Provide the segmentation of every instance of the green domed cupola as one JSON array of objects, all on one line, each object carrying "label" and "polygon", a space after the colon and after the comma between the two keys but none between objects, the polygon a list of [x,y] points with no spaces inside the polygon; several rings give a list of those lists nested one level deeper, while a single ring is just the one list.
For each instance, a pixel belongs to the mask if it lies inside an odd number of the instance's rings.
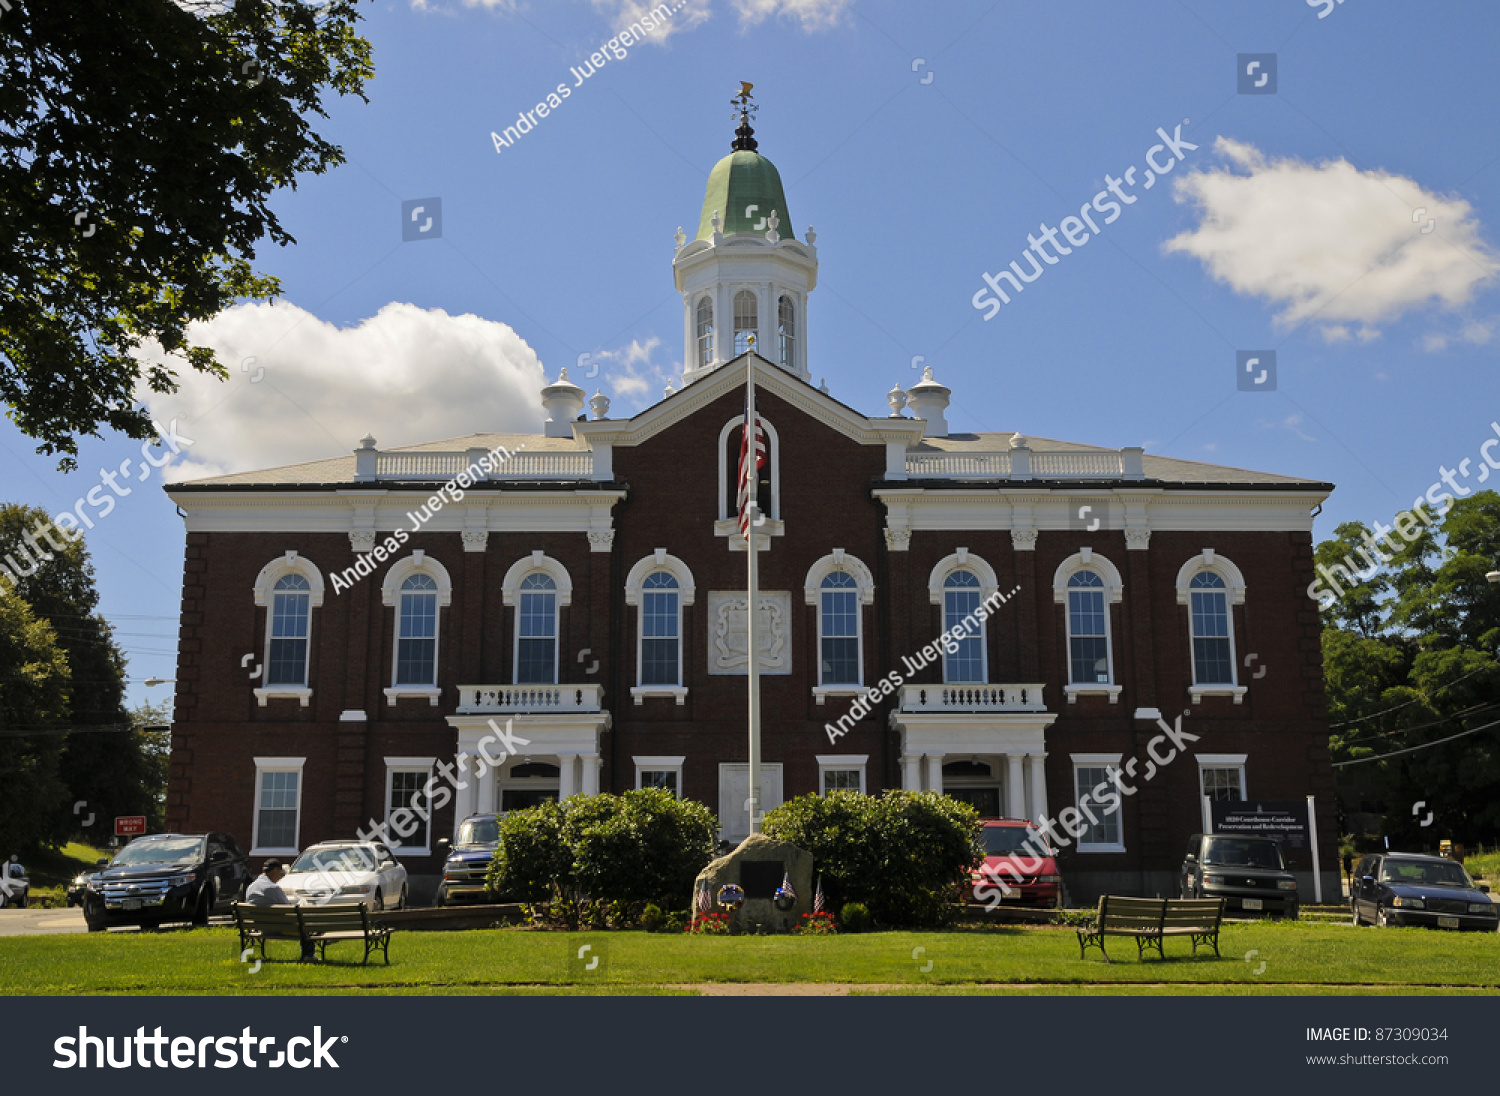
[{"label": "green domed cupola", "polygon": [[749,116],[751,107],[742,101],[740,122],[730,154],[716,164],[709,179],[696,239],[709,240],[715,231],[712,222],[715,211],[720,212],[723,235],[747,232],[764,233],[768,227],[767,220],[774,210],[779,216],[778,230],[785,236],[794,236],[781,179],[775,166],[758,152]]}]

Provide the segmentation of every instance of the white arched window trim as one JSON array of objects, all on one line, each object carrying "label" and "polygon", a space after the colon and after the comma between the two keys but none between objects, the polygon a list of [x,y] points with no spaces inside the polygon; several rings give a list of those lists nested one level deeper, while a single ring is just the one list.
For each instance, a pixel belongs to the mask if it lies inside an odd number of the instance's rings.
[{"label": "white arched window trim", "polygon": [[631,694],[636,704],[641,704],[649,696],[672,696],[678,705],[684,705],[689,690],[683,683],[675,686],[657,685],[643,685],[639,683],[641,660],[643,624],[641,617],[643,587],[646,579],[652,573],[663,571],[673,576],[678,584],[678,624],[679,682],[686,682],[686,661],[685,608],[693,603],[695,596],[695,581],[691,570],[683,560],[670,554],[663,548],[657,548],[652,554],[639,560],[627,574],[625,590],[626,605],[637,608],[635,632],[637,684],[631,688]]},{"label": "white arched window trim", "polygon": [[271,698],[297,698],[303,708],[309,706],[312,693],[310,685],[310,667],[312,650],[313,610],[323,606],[325,587],[320,570],[311,562],[294,550],[289,550],[261,567],[253,586],[255,606],[266,609],[265,630],[261,667],[269,665],[270,659],[271,623],[270,614],[274,605],[273,593],[276,581],[289,574],[299,574],[309,583],[308,658],[307,685],[299,686],[284,685],[253,688],[258,705],[264,707]]},{"label": "white arched window trim", "polygon": [[573,586],[568,570],[558,561],[536,549],[529,556],[519,560],[508,569],[502,584],[503,605],[514,608],[519,602],[520,583],[528,575],[535,572],[544,572],[556,582],[558,608],[570,605]]},{"label": "white arched window trim", "polygon": [[958,548],[954,553],[939,561],[929,576],[929,591],[931,603],[937,605],[944,604],[944,582],[949,575],[958,570],[970,570],[979,579],[981,589],[980,598],[982,603],[998,591],[998,578],[993,568],[982,558],[969,552],[967,548]]},{"label": "white arched window trim", "polygon": [[1195,576],[1208,571],[1219,576],[1225,583],[1227,599],[1230,664],[1234,682],[1222,684],[1190,684],[1188,691],[1195,704],[1199,704],[1204,696],[1231,696],[1235,704],[1242,704],[1247,687],[1238,683],[1238,661],[1234,607],[1245,604],[1246,584],[1242,572],[1232,561],[1218,554],[1212,548],[1204,548],[1202,552],[1186,561],[1179,570],[1176,580],[1177,601],[1188,611],[1188,642],[1190,662],[1190,682],[1196,682],[1197,675],[1192,663],[1195,658],[1192,629],[1190,583]]},{"label": "white arched window trim", "polygon": [[[718,443],[718,519],[715,524],[715,534],[729,538],[730,551],[743,551],[747,547],[738,527],[738,512],[728,512],[727,489],[732,477],[738,476],[738,466],[730,468],[727,450],[730,434],[743,425],[745,417],[741,414],[729,420],[721,430]],[[766,432],[767,438],[771,491],[770,506],[766,505],[766,499],[758,499],[765,520],[759,528],[762,535],[781,536],[784,532],[784,525],[780,515],[780,457],[779,436],[773,424],[762,415],[761,420]]]},{"label": "white arched window trim", "polygon": [[[806,604],[816,608],[814,655],[819,667],[815,677],[819,682],[813,689],[816,704],[823,705],[827,696],[854,696],[866,691],[862,684],[821,685],[822,640],[823,636],[822,582],[830,574],[836,572],[846,573],[854,579],[857,589],[859,606],[873,605],[875,586],[872,571],[859,559],[836,547],[833,552],[817,560],[810,568],[805,577],[804,590]],[[863,682],[863,651],[865,634],[862,612],[858,624],[857,644],[859,652],[860,681]]]},{"label": "white arched window trim", "polygon": [[1107,695],[1111,704],[1117,703],[1123,687],[1117,683],[1112,616],[1109,607],[1122,601],[1123,579],[1118,569],[1110,560],[1086,546],[1060,564],[1054,574],[1054,600],[1062,606],[1065,666],[1069,664],[1072,654],[1072,621],[1069,603],[1069,580],[1080,571],[1091,570],[1104,581],[1105,605],[1105,635],[1110,683],[1070,683],[1071,672],[1065,672],[1063,691],[1071,705],[1079,695]]},{"label": "white arched window trim", "polygon": [[[434,676],[441,672],[441,629],[442,609],[452,604],[452,583],[450,574],[444,566],[421,549],[417,550],[391,565],[382,582],[382,605],[393,609],[393,620],[390,681],[395,682],[400,640],[400,601],[403,583],[414,574],[425,574],[436,582],[437,617],[434,629]],[[402,696],[426,698],[433,707],[438,706],[441,696],[440,686],[394,685],[383,690],[389,706],[395,706]]]}]

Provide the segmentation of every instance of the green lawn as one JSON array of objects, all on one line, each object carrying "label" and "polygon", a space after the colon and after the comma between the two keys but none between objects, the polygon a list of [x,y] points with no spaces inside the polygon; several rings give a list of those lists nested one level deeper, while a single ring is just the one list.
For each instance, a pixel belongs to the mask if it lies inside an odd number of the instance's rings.
[{"label": "green lawn", "polygon": [[[1191,958],[1187,941],[1167,941],[1168,961],[1137,961],[1130,940],[1110,941],[1116,963],[1080,959],[1073,931],[1029,928],[817,937],[695,937],[635,932],[570,935],[529,931],[397,932],[391,945],[392,965],[359,966],[357,944],[334,945],[327,965],[296,963],[296,944],[271,944],[270,959],[257,971],[236,959],[236,936],[229,929],[0,938],[0,994],[237,994],[368,993],[421,994],[576,992],[634,993],[706,983],[853,983],[885,991],[1044,993],[1119,992],[1167,993],[1500,992],[1500,934],[1441,933],[1414,929],[1359,929],[1333,924],[1258,923],[1227,926],[1220,940],[1224,958]],[[572,958],[584,943],[602,960],[593,972],[583,972]]]},{"label": "green lawn", "polygon": [[40,850],[22,859],[31,882],[30,895],[32,905],[64,906],[66,885],[80,872],[94,869],[98,859],[111,857],[112,851],[72,841],[58,850]]}]

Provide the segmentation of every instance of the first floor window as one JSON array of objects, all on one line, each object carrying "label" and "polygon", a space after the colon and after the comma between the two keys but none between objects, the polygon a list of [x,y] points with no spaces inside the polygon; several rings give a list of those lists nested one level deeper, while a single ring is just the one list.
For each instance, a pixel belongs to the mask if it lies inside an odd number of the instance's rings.
[{"label": "first floor window", "polygon": [[295,851],[298,847],[302,759],[257,764],[255,813],[253,843],[254,849]]},{"label": "first floor window", "polygon": [[823,784],[822,793],[826,795],[836,791],[849,791],[858,792],[862,791],[862,772],[858,769],[831,769],[823,770]]},{"label": "first floor window", "polygon": [[1114,792],[1117,800],[1120,794],[1113,783],[1113,774],[1118,771],[1118,757],[1112,763],[1088,762],[1075,764],[1075,805],[1081,816],[1080,824],[1085,827],[1077,839],[1079,851],[1110,851],[1123,850],[1119,802],[1111,811],[1105,812],[1094,793],[1101,783]]},{"label": "first floor window", "polygon": [[641,789],[660,788],[669,791],[675,796],[679,795],[678,779],[679,773],[675,770],[648,770],[641,770],[640,777],[640,785]]},{"label": "first floor window", "polygon": [[1200,766],[1201,790],[1203,795],[1214,801],[1239,802],[1244,800],[1244,765],[1204,765]]},{"label": "first floor window", "polygon": [[636,768],[636,787],[640,789],[657,788],[665,789],[680,798],[682,794],[682,768],[685,756],[654,756],[646,757],[638,756],[633,758]]},{"label": "first floor window", "polygon": [[423,792],[431,774],[431,762],[424,764],[394,765],[388,768],[386,818],[392,846],[405,850],[426,850],[429,846],[429,839],[431,806]]}]

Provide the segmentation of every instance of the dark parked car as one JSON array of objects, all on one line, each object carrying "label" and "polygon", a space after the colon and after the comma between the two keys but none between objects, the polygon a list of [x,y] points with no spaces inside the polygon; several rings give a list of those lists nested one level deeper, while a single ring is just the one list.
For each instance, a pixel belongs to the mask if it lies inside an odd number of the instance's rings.
[{"label": "dark parked car", "polygon": [[139,837],[119,851],[109,863],[101,868],[84,893],[83,912],[90,932],[121,925],[155,926],[169,921],[187,921],[204,926],[213,913],[226,912],[231,902],[241,898],[253,877],[247,857],[229,834],[218,833],[193,835],[164,834]]},{"label": "dark parked car", "polygon": [[1180,898],[1225,898],[1225,910],[1278,914],[1294,919],[1298,916],[1299,902],[1296,880],[1289,870],[1279,842],[1264,836],[1223,833],[1211,835],[1194,834],[1190,839],[1182,870]]},{"label": "dark parked car", "polygon": [[1351,884],[1351,913],[1355,926],[1372,922],[1380,926],[1407,925],[1495,932],[1500,920],[1486,884],[1476,884],[1459,862],[1424,854],[1386,853],[1365,856],[1355,870]]},{"label": "dark parked car", "polygon": [[[66,906],[71,907],[83,905],[89,884],[99,875],[98,870],[79,873],[68,884],[66,890]],[[108,865],[108,858],[97,861],[96,867],[101,868]]]},{"label": "dark parked car", "polygon": [[[459,904],[485,902],[489,894],[485,880],[488,869],[499,842],[499,817],[495,815],[474,815],[463,820],[460,824],[444,864],[442,881],[437,889],[435,903],[439,907]],[[439,845],[448,844],[447,839],[439,839]]]},{"label": "dark parked car", "polygon": [[23,866],[13,860],[0,862],[0,907],[24,908],[28,905],[30,881]]}]

